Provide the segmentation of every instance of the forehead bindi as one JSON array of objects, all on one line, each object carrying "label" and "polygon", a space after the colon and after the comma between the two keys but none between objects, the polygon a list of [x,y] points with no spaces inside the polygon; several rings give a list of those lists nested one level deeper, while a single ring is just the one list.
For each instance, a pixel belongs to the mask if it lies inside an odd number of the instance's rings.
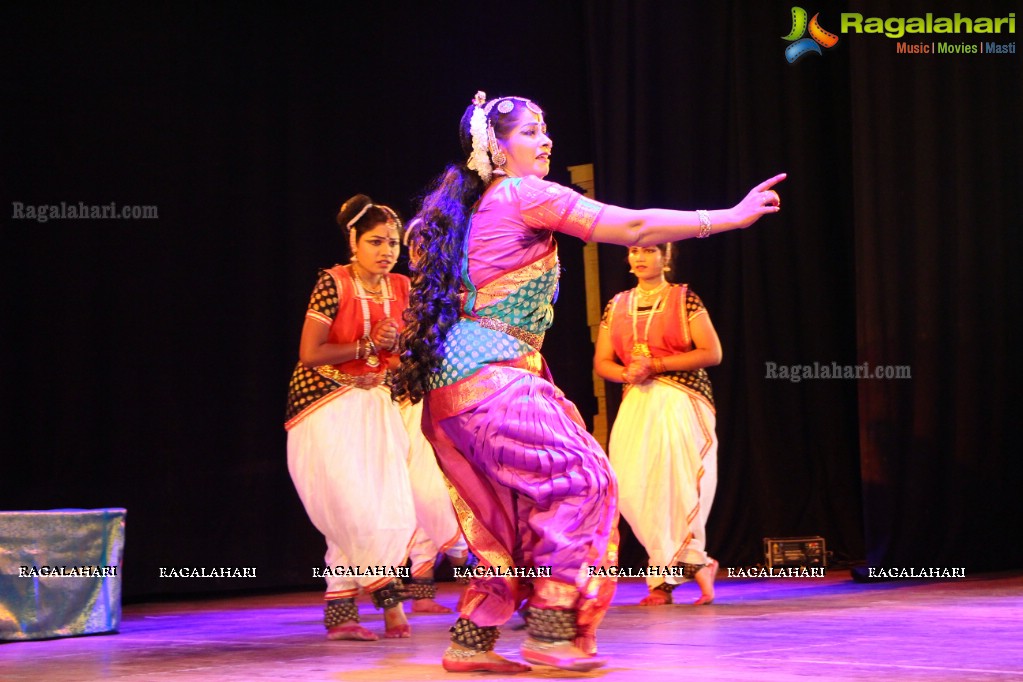
[{"label": "forehead bindi", "polygon": [[399,237],[397,228],[386,224],[378,224],[377,226],[363,234],[362,239],[374,239],[397,240]]},{"label": "forehead bindi", "polygon": [[531,126],[537,126],[544,127],[545,125],[543,114],[533,112],[527,109],[523,109],[518,122],[518,127],[521,129],[525,129]]}]

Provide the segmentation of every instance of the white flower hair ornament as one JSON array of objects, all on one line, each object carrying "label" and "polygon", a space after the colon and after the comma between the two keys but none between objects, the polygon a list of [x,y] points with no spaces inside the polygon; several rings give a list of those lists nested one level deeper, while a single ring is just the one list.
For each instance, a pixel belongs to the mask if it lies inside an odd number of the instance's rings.
[{"label": "white flower hair ornament", "polygon": [[482,91],[478,91],[473,100],[475,107],[470,119],[470,130],[472,142],[472,151],[467,161],[467,168],[476,171],[484,183],[489,183],[493,174],[493,170],[488,153],[489,141],[486,102],[486,94]]}]

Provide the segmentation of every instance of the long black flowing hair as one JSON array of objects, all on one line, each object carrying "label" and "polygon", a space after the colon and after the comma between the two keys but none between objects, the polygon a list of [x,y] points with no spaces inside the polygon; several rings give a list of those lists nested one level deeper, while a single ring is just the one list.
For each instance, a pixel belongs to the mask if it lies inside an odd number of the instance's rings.
[{"label": "long black flowing hair", "polygon": [[[449,165],[429,188],[414,219],[409,222],[408,242],[410,253],[411,292],[409,306],[403,316],[405,326],[400,339],[400,366],[392,381],[392,395],[396,400],[409,399],[413,404],[422,399],[429,387],[431,377],[439,371],[443,358],[443,344],[449,330],[459,317],[462,266],[471,217],[477,203],[488,186],[476,172],[463,163]],[[515,105],[505,113],[498,110],[507,106],[491,106],[487,119],[497,138],[506,140],[529,100],[508,97],[492,100],[498,103],[503,99]],[[473,149],[470,121],[475,108],[475,103],[467,108],[461,119],[459,134],[464,159],[468,159]]]}]

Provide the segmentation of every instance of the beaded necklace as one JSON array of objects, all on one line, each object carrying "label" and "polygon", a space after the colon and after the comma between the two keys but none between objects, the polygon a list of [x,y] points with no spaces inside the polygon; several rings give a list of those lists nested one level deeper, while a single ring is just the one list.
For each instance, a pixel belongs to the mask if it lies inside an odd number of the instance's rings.
[{"label": "beaded necklace", "polygon": [[[367,366],[374,368],[380,366],[380,360],[377,354],[375,345],[370,338],[370,315],[368,301],[370,297],[354,263],[351,268],[356,290],[356,297],[360,299],[363,321],[363,339],[367,341],[369,349],[366,359]],[[390,305],[391,291],[387,274],[381,278],[381,294],[385,317],[390,317]]]}]

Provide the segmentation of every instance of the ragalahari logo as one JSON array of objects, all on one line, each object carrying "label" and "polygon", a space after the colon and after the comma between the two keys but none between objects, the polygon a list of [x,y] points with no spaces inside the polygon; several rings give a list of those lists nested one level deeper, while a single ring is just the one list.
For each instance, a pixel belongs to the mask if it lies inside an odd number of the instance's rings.
[{"label": "ragalahari logo", "polygon": [[[790,33],[782,38],[792,43],[785,48],[785,54],[787,61],[791,64],[810,53],[822,54],[821,47],[832,48],[838,43],[838,36],[822,28],[818,21],[819,13],[814,15],[808,23],[807,18],[807,12],[803,8],[793,6],[792,11],[792,28]],[[803,37],[808,30],[810,37]]]}]

